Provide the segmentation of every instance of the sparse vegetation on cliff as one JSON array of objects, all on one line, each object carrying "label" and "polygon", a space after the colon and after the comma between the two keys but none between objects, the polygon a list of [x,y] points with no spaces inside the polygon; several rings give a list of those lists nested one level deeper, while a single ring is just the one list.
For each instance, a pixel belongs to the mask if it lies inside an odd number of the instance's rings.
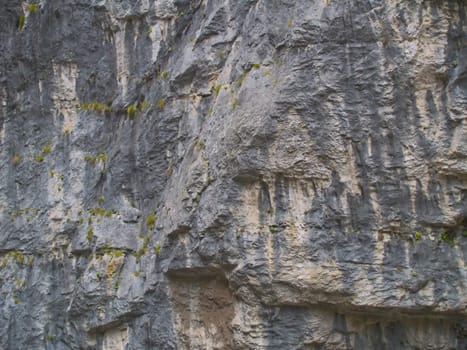
[{"label": "sparse vegetation on cliff", "polygon": [[30,14],[32,14],[36,12],[38,8],[38,7],[37,3],[32,3],[28,5],[27,9]]},{"label": "sparse vegetation on cliff", "polygon": [[78,108],[88,111],[91,111],[99,113],[108,112],[111,110],[110,106],[107,105],[107,104],[99,102],[89,102],[87,103],[83,103],[78,105]]}]

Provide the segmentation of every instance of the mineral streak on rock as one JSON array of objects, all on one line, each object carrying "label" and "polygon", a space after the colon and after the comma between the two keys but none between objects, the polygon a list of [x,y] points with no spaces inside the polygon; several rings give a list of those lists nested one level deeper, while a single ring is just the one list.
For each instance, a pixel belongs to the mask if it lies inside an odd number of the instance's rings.
[{"label": "mineral streak on rock", "polygon": [[0,315],[0,350],[240,349],[275,350],[308,349],[467,349],[467,280],[467,18],[464,0],[191,0],[0,0]]}]

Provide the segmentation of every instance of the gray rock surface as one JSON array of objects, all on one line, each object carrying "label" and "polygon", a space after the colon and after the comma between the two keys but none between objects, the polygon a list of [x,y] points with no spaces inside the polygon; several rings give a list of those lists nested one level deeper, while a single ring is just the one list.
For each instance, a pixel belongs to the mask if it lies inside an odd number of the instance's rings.
[{"label": "gray rock surface", "polygon": [[462,0],[352,0],[86,0],[38,1],[0,0],[0,349],[96,350],[165,349],[466,349],[467,271],[467,40],[466,3]]}]

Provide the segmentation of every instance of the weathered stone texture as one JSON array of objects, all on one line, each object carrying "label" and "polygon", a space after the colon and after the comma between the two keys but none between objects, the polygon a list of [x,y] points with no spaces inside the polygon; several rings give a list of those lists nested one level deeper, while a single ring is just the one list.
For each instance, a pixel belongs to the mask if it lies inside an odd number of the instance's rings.
[{"label": "weathered stone texture", "polygon": [[17,0],[0,0],[0,319],[0,349],[106,349],[466,349],[467,267],[467,38],[466,5],[464,0],[352,0],[74,0],[25,2]]}]

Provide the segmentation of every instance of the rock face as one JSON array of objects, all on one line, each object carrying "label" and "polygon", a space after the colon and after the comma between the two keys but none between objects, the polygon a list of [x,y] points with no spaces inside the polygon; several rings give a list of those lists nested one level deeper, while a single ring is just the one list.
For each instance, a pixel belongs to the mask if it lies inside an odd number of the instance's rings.
[{"label": "rock face", "polygon": [[151,349],[466,349],[467,269],[467,34],[466,3],[462,0],[352,0],[42,0],[35,2],[0,0],[0,297],[0,349],[94,349],[98,350]]}]

